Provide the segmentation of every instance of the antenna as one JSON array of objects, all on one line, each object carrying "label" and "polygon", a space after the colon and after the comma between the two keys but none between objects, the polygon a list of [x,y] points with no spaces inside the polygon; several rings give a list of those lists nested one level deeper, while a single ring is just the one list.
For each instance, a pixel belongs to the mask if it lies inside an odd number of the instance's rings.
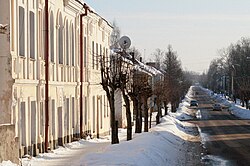
[{"label": "antenna", "polygon": [[131,43],[131,42],[130,38],[126,36],[122,36],[119,41],[119,44],[122,49],[128,49],[130,47]]}]

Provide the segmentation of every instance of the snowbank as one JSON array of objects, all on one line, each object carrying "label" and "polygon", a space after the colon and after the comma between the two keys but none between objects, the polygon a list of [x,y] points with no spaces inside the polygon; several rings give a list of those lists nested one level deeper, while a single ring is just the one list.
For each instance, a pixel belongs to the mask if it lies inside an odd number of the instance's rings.
[{"label": "snowbank", "polygon": [[182,145],[187,141],[199,142],[199,137],[187,133],[191,131],[186,131],[184,125],[179,121],[169,116],[164,116],[161,124],[154,127],[150,132],[146,133],[142,133],[130,141],[121,143],[116,145],[108,146],[104,152],[98,153],[89,154],[85,156],[81,159],[80,163],[84,165],[128,165],[149,166],[156,165],[160,166],[171,165],[185,165],[186,160],[185,156],[186,152]]},{"label": "snowbank", "polygon": [[237,101],[235,104],[233,101],[230,101],[226,99],[228,98],[222,95],[223,94],[218,94],[214,93],[210,90],[203,88],[203,90],[204,90],[209,94],[210,94],[211,97],[218,102],[222,103],[223,104],[228,107],[229,107],[229,111],[234,115],[242,119],[250,119],[250,110],[247,109],[241,106],[238,100]]},{"label": "snowbank", "polygon": [[19,165],[15,164],[8,160],[9,161],[3,161],[1,164],[0,162],[0,166],[17,166]]},{"label": "snowbank", "polygon": [[[193,130],[194,126],[188,123],[182,122],[170,116],[166,116],[161,119],[161,124],[157,125],[150,129],[150,132],[138,134],[133,134],[133,140],[129,141],[123,141],[119,144],[111,145],[108,139],[81,140],[77,142],[70,143],[63,147],[58,148],[51,153],[40,154],[38,157],[34,157],[31,159],[23,159],[22,164],[25,166],[48,165],[82,165],[91,166],[93,165],[98,166],[102,165],[103,166],[122,165],[145,166],[150,166],[155,165],[159,166],[174,165],[186,165],[187,163],[190,165],[195,165],[200,162],[200,154],[197,150],[200,146],[200,140],[199,136],[195,135]],[[126,132],[121,129],[121,133]],[[196,160],[193,160],[194,156],[196,156]]]}]

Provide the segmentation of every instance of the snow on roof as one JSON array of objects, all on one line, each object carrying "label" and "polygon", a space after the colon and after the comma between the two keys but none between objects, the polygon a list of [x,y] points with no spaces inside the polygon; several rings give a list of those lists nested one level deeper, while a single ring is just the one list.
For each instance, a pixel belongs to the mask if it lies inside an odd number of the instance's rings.
[{"label": "snow on roof", "polygon": [[[163,75],[163,72],[162,72],[151,66],[145,64],[136,59],[135,59],[133,63],[132,56],[130,54],[126,53],[125,52],[125,56],[122,56],[122,60],[127,63],[129,63],[133,65],[133,69],[137,71],[143,72],[152,76],[153,75]],[[117,48],[115,49],[111,49],[111,54],[115,53],[118,54],[121,52],[121,49]]]},{"label": "snow on roof", "polygon": [[163,73],[155,68],[151,66],[145,64],[137,60],[136,61],[141,69],[147,71],[147,72],[152,74],[153,75],[163,75]]}]

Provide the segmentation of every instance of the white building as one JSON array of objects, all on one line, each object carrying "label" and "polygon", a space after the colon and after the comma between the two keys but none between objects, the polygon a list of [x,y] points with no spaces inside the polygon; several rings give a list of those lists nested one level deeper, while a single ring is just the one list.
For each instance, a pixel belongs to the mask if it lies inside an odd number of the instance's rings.
[{"label": "white building", "polygon": [[[83,2],[75,0],[49,0],[49,92],[49,128],[48,137],[51,150],[67,142],[71,142],[73,138],[80,136],[80,88],[82,84],[82,95],[83,100],[82,105],[83,110],[82,123],[83,132],[96,136],[109,133],[110,124],[108,102],[105,93],[100,84],[101,79],[99,63],[100,56],[109,56],[109,41],[112,28],[105,20],[93,11],[89,11],[87,16],[82,17],[83,36],[82,40],[83,56],[83,65],[81,70],[80,59],[80,15],[84,13]],[[1,78],[0,97],[0,124],[6,123],[16,125],[15,134],[19,141],[19,156],[26,154],[36,155],[38,153],[44,152],[45,130],[45,82],[45,47],[44,33],[45,27],[45,8],[44,10],[45,0],[0,0],[0,24],[7,25],[7,30],[1,28],[0,35],[0,61],[1,69],[0,74]],[[81,72],[83,77],[82,83],[80,77]]]}]

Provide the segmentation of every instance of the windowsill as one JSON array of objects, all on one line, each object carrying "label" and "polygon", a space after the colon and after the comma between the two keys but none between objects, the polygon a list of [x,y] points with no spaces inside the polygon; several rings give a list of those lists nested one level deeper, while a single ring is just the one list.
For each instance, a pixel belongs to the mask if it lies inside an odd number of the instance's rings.
[{"label": "windowsill", "polygon": [[23,55],[19,55],[20,58],[25,59],[27,58]]},{"label": "windowsill", "polygon": [[31,61],[35,62],[37,60],[33,58],[30,58],[30,62]]}]

